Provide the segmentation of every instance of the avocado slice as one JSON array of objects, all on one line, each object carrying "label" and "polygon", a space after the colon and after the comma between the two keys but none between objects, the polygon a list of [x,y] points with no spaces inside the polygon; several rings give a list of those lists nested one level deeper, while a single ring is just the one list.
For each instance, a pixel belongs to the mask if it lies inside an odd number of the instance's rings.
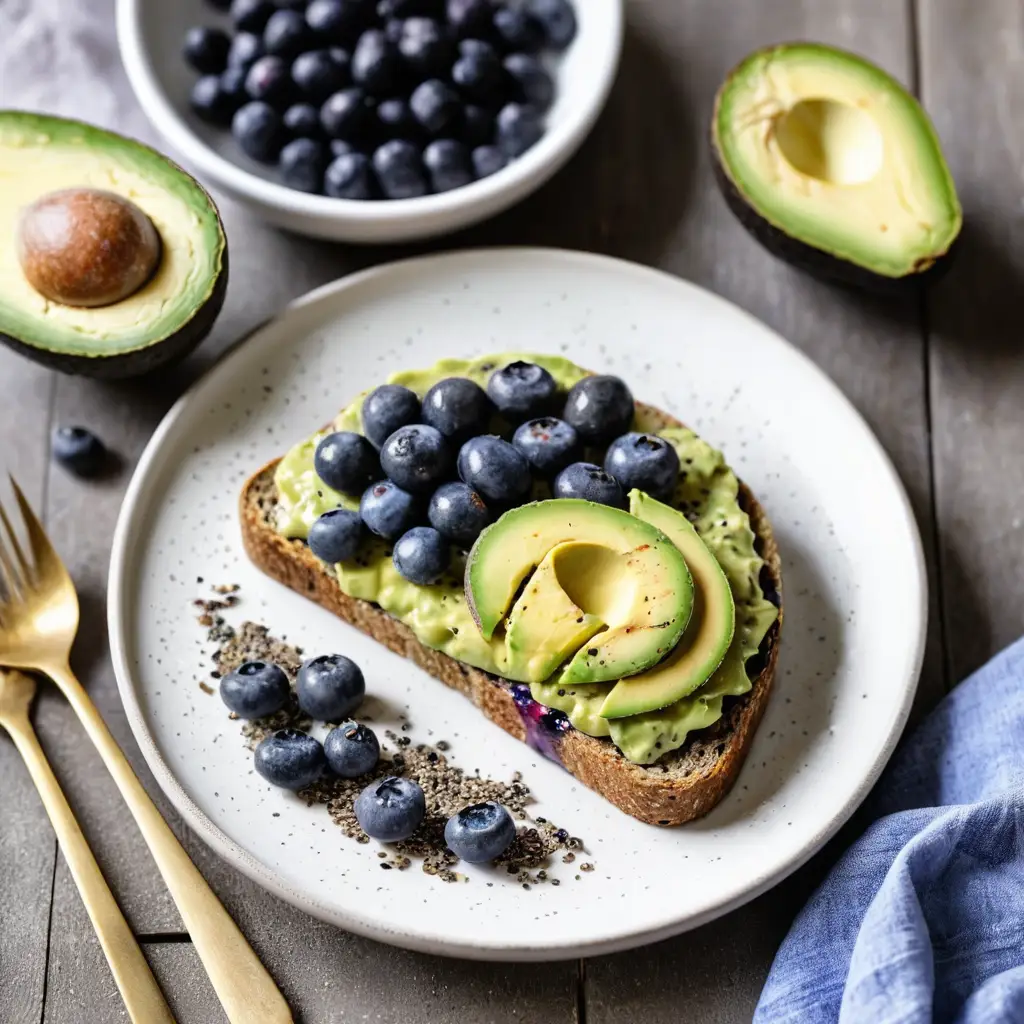
[{"label": "avocado slice", "polygon": [[624,718],[663,708],[694,692],[706,682],[721,664],[732,641],[735,629],[735,610],[733,594],[723,569],[683,514],[637,490],[630,492],[630,513],[662,530],[683,554],[694,581],[695,601],[693,615],[680,641],[664,661],[642,674],[623,679],[612,688],[601,708],[601,716],[608,719]]},{"label": "avocado slice", "polygon": [[509,511],[482,532],[469,555],[465,574],[467,602],[484,637],[488,640],[506,616],[521,585],[555,546],[564,545],[554,557],[552,578],[576,606],[608,623],[610,627],[580,649],[564,671],[561,681],[589,683],[613,680],[642,671],[661,660],[677,643],[689,619],[693,600],[693,583],[682,554],[661,531],[621,510],[576,499],[556,499],[531,503]]},{"label": "avocado slice", "polygon": [[744,59],[729,75],[717,93],[711,132],[712,151],[718,183],[731,209],[752,235],[774,254],[819,277],[876,290],[892,291],[933,279],[945,269],[962,224],[962,210],[932,122],[916,100],[893,77],[859,56],[820,44],[790,43],[759,50]]},{"label": "avocado slice", "polygon": [[[0,111],[0,294],[0,340],[26,356],[63,372],[106,378],[136,377],[183,357],[207,336],[223,303],[227,282],[227,243],[219,214],[210,196],[191,176],[154,150],[125,137],[76,121],[20,111]],[[63,304],[37,290],[28,277],[21,228],[27,211],[50,193],[100,193],[140,211],[139,224],[151,224],[159,238],[153,263],[135,278],[131,294],[98,304]],[[82,252],[72,236],[67,244],[68,252]]]},{"label": "avocado slice", "polygon": [[547,679],[584,644],[608,625],[600,618],[586,612],[573,601],[558,582],[556,564],[567,549],[581,546],[576,542],[569,542],[552,547],[529,579],[507,618],[505,640],[507,653],[506,674],[508,678],[525,682],[539,682]]}]

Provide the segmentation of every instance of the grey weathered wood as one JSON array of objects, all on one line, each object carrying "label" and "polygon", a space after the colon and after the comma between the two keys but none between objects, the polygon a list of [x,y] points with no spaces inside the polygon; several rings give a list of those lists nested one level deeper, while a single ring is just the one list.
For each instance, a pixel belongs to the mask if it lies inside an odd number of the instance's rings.
[{"label": "grey weathered wood", "polygon": [[933,291],[929,305],[937,515],[942,538],[941,561],[951,678],[956,682],[1024,631],[1024,513],[1020,499],[1024,493],[1024,362],[1021,357],[1024,329],[1019,309],[1024,273],[1024,208],[1021,197],[1024,156],[1024,12],[1019,4],[949,0],[941,4],[921,3],[921,76],[925,102],[934,119],[966,212],[962,245],[948,278]]}]

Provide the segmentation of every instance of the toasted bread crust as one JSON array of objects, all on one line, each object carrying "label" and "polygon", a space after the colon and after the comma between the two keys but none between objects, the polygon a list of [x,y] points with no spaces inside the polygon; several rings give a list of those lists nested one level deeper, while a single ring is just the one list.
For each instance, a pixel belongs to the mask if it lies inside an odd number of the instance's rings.
[{"label": "toasted bread crust", "polygon": [[[683,747],[648,767],[629,762],[609,740],[587,736],[574,728],[549,738],[558,758],[571,774],[628,814],[646,823],[671,827],[705,815],[726,795],[737,777],[766,706],[775,673],[782,616],[780,559],[769,521],[752,493],[741,483],[741,503],[747,511],[779,603],[779,615],[761,646],[762,669],[748,693],[732,702],[718,723],[692,736]],[[469,698],[489,719],[520,740],[527,741],[527,730],[508,683],[421,644],[411,629],[374,604],[344,595],[331,571],[300,541],[284,538],[272,527],[276,490],[273,479],[277,459],[248,479],[239,498],[243,544],[250,559],[264,573],[317,603]],[[679,423],[661,411],[643,407],[649,421],[652,415],[667,426]]]}]

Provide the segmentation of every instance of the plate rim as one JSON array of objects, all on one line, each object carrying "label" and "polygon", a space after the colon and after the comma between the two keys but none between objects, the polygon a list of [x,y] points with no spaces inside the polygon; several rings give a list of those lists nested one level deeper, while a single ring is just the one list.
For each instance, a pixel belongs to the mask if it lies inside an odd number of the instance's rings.
[{"label": "plate rim", "polygon": [[[672,937],[708,923],[757,898],[800,868],[832,838],[860,805],[885,768],[903,732],[916,693],[923,663],[928,623],[928,581],[922,540],[910,500],[891,458],[859,410],[820,366],[776,331],[728,299],[674,274],[615,257],[555,247],[489,246],[444,251],[380,264],[325,283],[287,303],[276,315],[256,325],[229,346],[171,406],[145,446],[126,489],[114,533],[108,577],[107,616],[111,658],[121,700],[132,733],[153,776],[185,823],[222,859],[268,891],[321,920],[359,935],[415,951],[481,961],[532,962],[564,960],[619,952]],[[249,342],[303,308],[411,266],[459,259],[493,256],[525,260],[547,259],[589,264],[621,273],[653,278],[700,294],[748,321],[803,363],[860,428],[894,491],[910,543],[918,601],[918,625],[902,699],[874,762],[846,801],[791,857],[701,911],[603,939],[573,943],[500,943],[479,938],[474,944],[452,941],[439,932],[390,928],[363,914],[333,909],[295,889],[223,832],[192,800],[163,758],[148,727],[133,679],[127,644],[126,598],[133,561],[132,546],[135,521],[165,440],[206,381]]]}]

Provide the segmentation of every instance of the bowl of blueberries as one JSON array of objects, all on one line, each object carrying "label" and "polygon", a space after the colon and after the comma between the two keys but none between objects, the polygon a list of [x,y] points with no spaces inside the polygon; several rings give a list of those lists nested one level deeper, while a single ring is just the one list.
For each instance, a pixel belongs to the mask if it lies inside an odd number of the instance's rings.
[{"label": "bowl of blueberries", "polygon": [[173,3],[118,0],[118,36],[123,62],[138,100],[158,131],[206,181],[276,225],[309,236],[359,243],[386,243],[427,238],[460,229],[506,209],[542,185],[578,149],[604,105],[618,66],[623,30],[623,0],[178,0]]}]

